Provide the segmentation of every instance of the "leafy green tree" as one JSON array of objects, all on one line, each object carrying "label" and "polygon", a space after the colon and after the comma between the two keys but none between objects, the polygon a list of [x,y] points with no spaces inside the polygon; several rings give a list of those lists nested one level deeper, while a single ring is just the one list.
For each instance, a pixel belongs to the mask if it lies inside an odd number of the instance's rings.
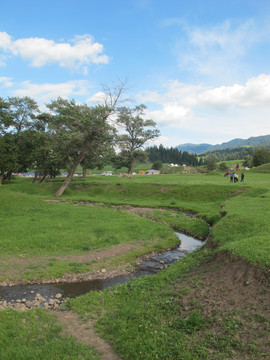
[{"label": "leafy green tree", "polygon": [[159,130],[155,128],[157,124],[152,120],[144,120],[143,117],[145,115],[146,105],[139,105],[132,109],[125,107],[120,108],[117,123],[123,129],[123,133],[117,136],[117,144],[120,150],[118,157],[118,166],[122,165],[127,167],[129,175],[131,178],[133,174],[133,169],[135,161],[140,161],[145,159],[146,153],[142,149],[146,142],[160,135]]},{"label": "leafy green tree", "polygon": [[86,154],[81,164],[83,171],[83,177],[86,177],[86,169],[94,169],[96,168],[100,170],[106,165],[111,163],[112,162],[112,158],[115,156],[115,152],[113,148],[111,143],[104,142],[99,144],[99,146],[92,149]]},{"label": "leafy green tree", "polygon": [[107,107],[99,105],[94,107],[88,107],[86,104],[82,105],[76,104],[74,100],[70,101],[60,98],[47,105],[52,113],[49,123],[49,128],[54,134],[54,144],[57,149],[59,155],[64,158],[69,169],[68,174],[63,184],[54,195],[57,196],[61,196],[71,180],[78,166],[90,151],[99,147],[99,144],[106,142],[111,141],[113,137],[113,128],[108,124],[107,119],[112,110]]},{"label": "leafy green tree", "polygon": [[95,150],[96,152],[102,146],[108,146],[114,142],[115,130],[113,126],[109,124],[109,118],[114,113],[122,95],[125,90],[126,84],[125,80],[111,86],[111,88],[103,86],[104,94],[103,105],[98,105],[90,107],[85,104],[81,105],[76,104],[74,100],[70,101],[59,98],[47,105],[51,112],[49,124],[49,128],[54,135],[54,143],[58,152],[66,162],[68,170],[68,174],[63,184],[53,196],[61,196],[70,182],[78,165],[82,163],[85,157]]},{"label": "leafy green tree", "polygon": [[270,149],[262,147],[257,149],[256,149],[253,156],[253,166],[259,166],[264,164],[270,162]]},{"label": "leafy green tree", "polygon": [[13,134],[8,133],[3,136],[1,134],[0,139],[0,185],[2,185],[3,178],[9,173],[12,173],[15,168],[17,168],[17,155],[14,151],[15,143],[15,139]]},{"label": "leafy green tree", "polygon": [[253,157],[251,155],[247,155],[244,160],[243,165],[245,167],[251,168],[252,167]]},{"label": "leafy green tree", "polygon": [[0,97],[0,135],[3,136],[6,134],[12,122],[12,119],[10,115],[9,108],[10,110],[10,105],[7,101]]},{"label": "leafy green tree", "polygon": [[214,155],[209,155],[206,159],[205,161],[207,168],[209,171],[213,171],[216,167],[216,159]]},{"label": "leafy green tree", "polygon": [[12,132],[18,135],[23,131],[31,128],[34,124],[36,119],[39,112],[39,108],[36,102],[28,96],[20,98],[21,97],[12,97],[8,98],[9,108],[11,120],[10,129]]},{"label": "leafy green tree", "polygon": [[0,103],[0,130],[2,138],[1,141],[1,160],[1,176],[10,177],[13,172],[19,172],[26,171],[31,164],[33,152],[35,147],[33,141],[34,128],[37,115],[39,111],[38,106],[34,100],[28,97],[18,98],[20,97],[12,97],[5,101],[1,98]]},{"label": "leafy green tree", "polygon": [[156,170],[160,170],[162,168],[163,164],[160,160],[156,160],[152,165],[152,168]]},{"label": "leafy green tree", "polygon": [[13,143],[11,143],[11,138],[12,138],[8,133],[8,129],[11,122],[11,118],[10,118],[8,110],[9,110],[9,105],[7,101],[0,97],[0,185],[2,185],[2,181],[6,171],[9,170],[9,167],[13,161]]},{"label": "leafy green tree", "polygon": [[218,170],[225,171],[228,169],[228,168],[225,162],[221,162],[223,163],[220,163],[218,167],[220,169]]}]

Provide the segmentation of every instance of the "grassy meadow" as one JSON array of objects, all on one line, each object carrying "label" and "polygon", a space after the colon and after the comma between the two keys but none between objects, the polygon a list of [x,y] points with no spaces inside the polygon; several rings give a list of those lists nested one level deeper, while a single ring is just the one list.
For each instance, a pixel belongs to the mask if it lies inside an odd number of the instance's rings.
[{"label": "grassy meadow", "polygon": [[[73,310],[83,317],[96,319],[96,331],[111,344],[115,352],[123,359],[161,360],[230,359],[267,359],[269,352],[269,303],[264,301],[268,290],[263,280],[260,288],[255,288],[256,279],[235,280],[233,267],[237,268],[239,275],[247,273],[245,266],[264,275],[270,270],[270,178],[265,166],[261,171],[246,171],[244,183],[231,183],[229,178],[220,173],[140,176],[136,176],[132,179],[116,176],[90,176],[85,179],[75,178],[63,196],[57,201],[52,197],[63,179],[48,181],[41,184],[32,184],[30,179],[14,179],[0,187],[0,260],[0,282],[22,282],[48,280],[70,274],[94,273],[102,269],[112,270],[122,267],[136,266],[136,258],[144,254],[177,246],[178,240],[173,230],[179,230],[200,237],[205,237],[211,224],[211,234],[208,244],[155,276],[146,276],[101,292],[95,291],[67,302],[65,309]],[[100,355],[92,349],[60,333],[61,327],[48,310],[38,309],[21,314],[15,311],[0,311],[0,359],[29,359],[38,357],[42,359],[99,359]],[[87,256],[104,250],[109,251],[118,247],[124,250],[112,258],[87,260]],[[196,217],[188,217],[182,212],[193,213]],[[251,294],[252,289],[257,291],[255,296]],[[48,333],[55,334],[52,338],[48,338]],[[65,353],[71,348],[69,358]]]}]

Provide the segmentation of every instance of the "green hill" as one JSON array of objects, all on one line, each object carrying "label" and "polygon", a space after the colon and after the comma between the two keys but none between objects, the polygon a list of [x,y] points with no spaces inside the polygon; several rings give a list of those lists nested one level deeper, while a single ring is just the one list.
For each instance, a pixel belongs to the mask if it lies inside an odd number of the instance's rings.
[{"label": "green hill", "polygon": [[237,138],[230,141],[219,144],[213,145],[204,143],[202,144],[196,144],[188,143],[180,145],[177,146],[178,150],[181,151],[187,151],[193,153],[200,153],[208,151],[214,151],[219,150],[230,149],[253,146],[254,147],[266,146],[270,146],[270,135],[263,135],[265,136],[252,137],[245,139]]}]

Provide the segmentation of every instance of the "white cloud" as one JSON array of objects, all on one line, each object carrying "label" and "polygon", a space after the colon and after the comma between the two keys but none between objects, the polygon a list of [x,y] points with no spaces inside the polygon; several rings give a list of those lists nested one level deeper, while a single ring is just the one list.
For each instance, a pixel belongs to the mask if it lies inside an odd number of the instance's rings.
[{"label": "white cloud", "polygon": [[17,86],[17,89],[13,93],[14,96],[20,96],[18,97],[28,96],[35,99],[38,99],[39,103],[45,103],[58,97],[67,98],[86,95],[89,91],[90,84],[86,81],[82,80],[80,81],[70,81],[63,83],[53,84],[49,83],[41,84],[36,84],[26,81]]},{"label": "white cloud", "polygon": [[231,20],[227,20],[221,23],[211,27],[191,27],[186,24],[181,26],[184,32],[184,36],[181,36],[175,46],[175,51],[177,56],[180,69],[184,71],[189,71],[201,74],[205,76],[211,76],[223,81],[229,81],[238,77],[246,71],[248,67],[252,67],[252,64],[248,65],[244,58],[247,56],[252,57],[251,49],[258,44],[266,43],[269,44],[269,40],[270,28],[268,23],[257,23],[251,19],[244,22],[239,22]]},{"label": "white cloud", "polygon": [[30,62],[30,65],[34,67],[41,67],[49,64],[56,63],[60,66],[72,70],[80,70],[86,73],[90,64],[107,64],[109,61],[109,57],[103,54],[104,49],[102,44],[95,42],[91,35],[87,34],[80,36],[76,36],[68,42],[55,43],[55,41],[42,38],[24,38],[16,40],[12,40],[11,36],[4,32],[0,32],[0,48],[4,53],[13,55],[14,56],[19,56],[23,59]]},{"label": "white cloud", "polygon": [[170,130],[170,135],[175,135],[176,133],[189,132],[189,136],[204,139],[203,141],[216,138],[221,139],[231,139],[237,137],[246,137],[270,134],[269,118],[270,104],[270,75],[266,74],[262,74],[257,77],[253,77],[247,80],[245,84],[235,84],[231,86],[214,87],[210,88],[199,86],[186,85],[177,81],[170,81],[167,85],[167,90],[163,93],[154,92],[152,97],[150,92],[145,92],[138,96],[141,102],[145,102],[149,101],[154,102],[153,110],[149,107],[148,117],[153,119],[161,129],[163,134],[167,134]]},{"label": "white cloud", "polygon": [[0,32],[0,49],[1,47],[4,51],[8,51],[11,45],[12,41],[11,42],[11,37],[5,32]]},{"label": "white cloud", "polygon": [[7,77],[0,77],[0,84],[1,82],[4,86],[5,87],[9,87],[13,86],[13,83],[11,78]]},{"label": "white cloud", "polygon": [[153,119],[161,126],[165,126],[169,124],[173,127],[180,128],[184,126],[184,123],[191,119],[193,114],[191,109],[187,107],[181,106],[180,104],[174,103],[163,104],[163,109],[161,110],[157,110],[151,111],[148,113],[149,117]]},{"label": "white cloud", "polygon": [[264,106],[270,107],[270,75],[262,74],[257,77],[250,78],[244,85],[235,84],[231,86],[224,86],[208,90],[201,93],[198,98],[198,102],[199,102],[205,106],[213,106],[216,108],[232,107],[241,108],[259,107]]},{"label": "white cloud", "polygon": [[93,95],[91,95],[88,99],[87,97],[86,103],[90,105],[90,106],[94,104],[104,104],[106,98],[106,94],[105,93],[100,91],[101,92],[98,92]]}]

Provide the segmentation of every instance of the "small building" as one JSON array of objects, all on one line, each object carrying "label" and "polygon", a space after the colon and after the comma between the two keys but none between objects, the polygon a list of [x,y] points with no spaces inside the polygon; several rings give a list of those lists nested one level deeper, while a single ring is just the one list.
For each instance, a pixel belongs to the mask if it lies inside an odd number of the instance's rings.
[{"label": "small building", "polygon": [[149,174],[153,175],[157,175],[161,173],[159,172],[161,171],[152,169],[147,171],[146,170],[146,175],[151,175]]}]

